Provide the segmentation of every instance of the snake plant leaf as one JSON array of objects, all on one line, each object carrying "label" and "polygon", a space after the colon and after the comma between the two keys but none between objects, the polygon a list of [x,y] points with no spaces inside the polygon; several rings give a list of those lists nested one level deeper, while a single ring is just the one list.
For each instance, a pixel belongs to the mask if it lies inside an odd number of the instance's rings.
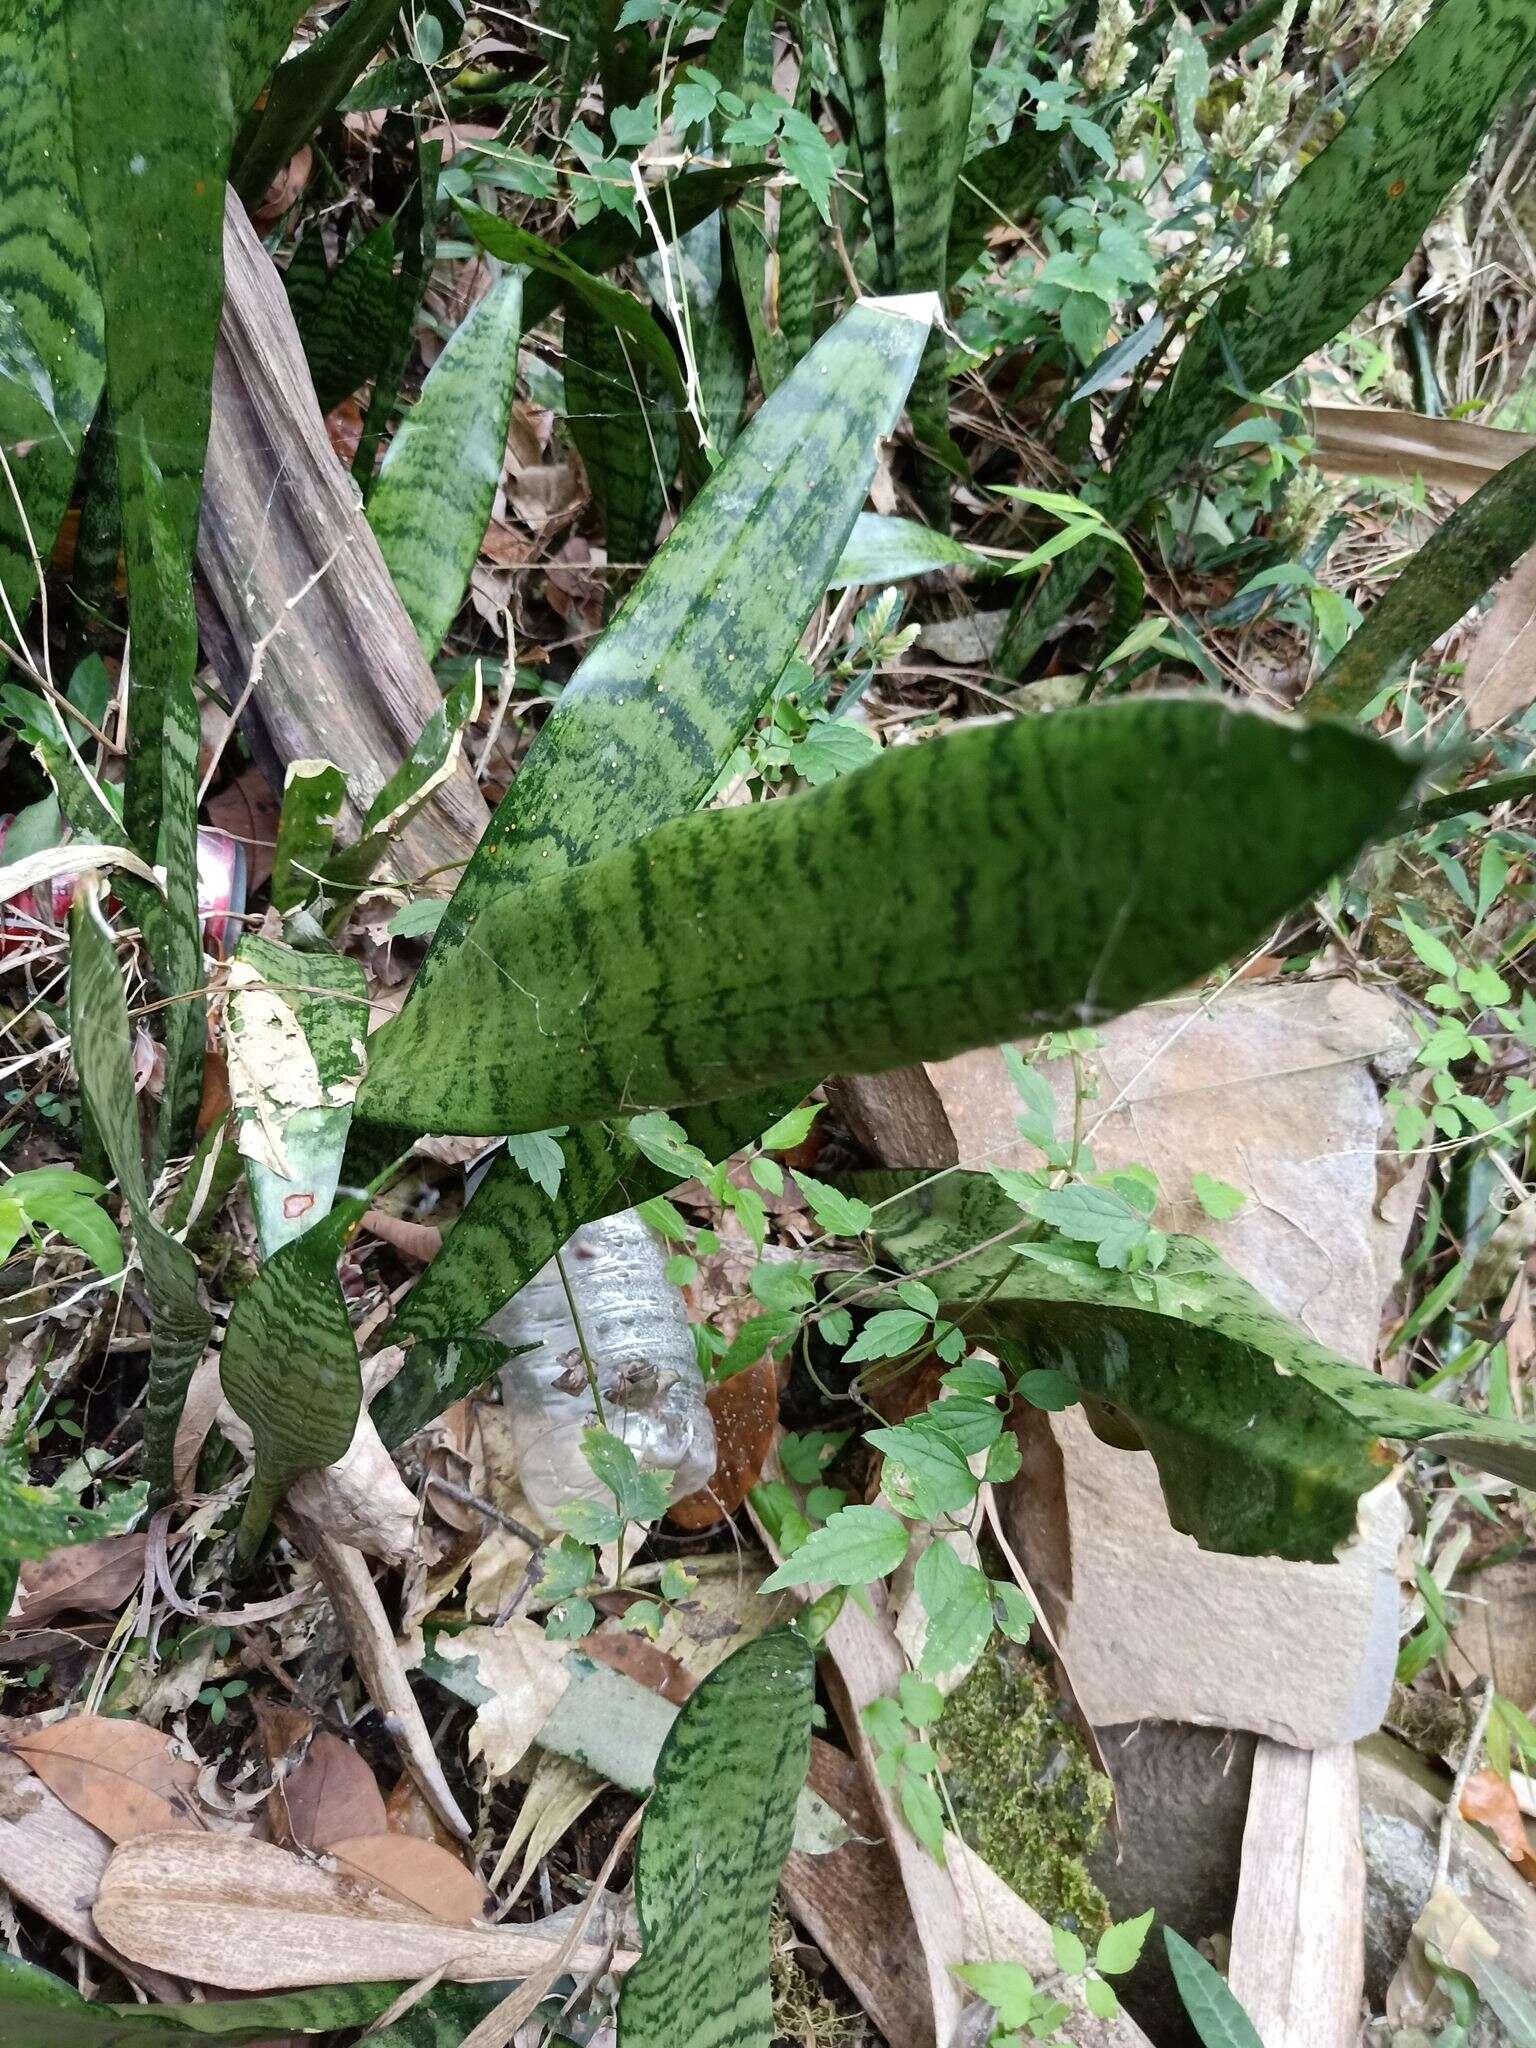
[{"label": "snake plant leaf", "polygon": [[428,659],[436,654],[461,604],[487,528],[503,465],[515,383],[521,316],[521,273],[515,271],[501,278],[461,323],[426,378],[421,395],[396,432],[368,505],[368,519]]},{"label": "snake plant leaf", "polygon": [[281,66],[271,84],[261,116],[248,140],[243,140],[232,180],[247,206],[258,202],[281,169],[336,107],[386,41],[400,13],[399,0],[351,0],[344,14],[301,52]]},{"label": "snake plant leaf", "polygon": [[273,906],[284,914],[309,900],[319,885],[321,872],[332,850],[336,829],[343,815],[347,794],[346,780],[338,766],[321,759],[301,758],[291,762],[286,770],[270,887]]},{"label": "snake plant leaf", "polygon": [[403,1368],[370,1404],[370,1417],[387,1447],[394,1449],[459,1400],[482,1390],[507,1361],[529,1347],[513,1347],[493,1339],[473,1336],[431,1337],[413,1344]]},{"label": "snake plant leaf", "polygon": [[1174,1236],[1155,1271],[1124,1272],[1099,1266],[1093,1248],[1065,1240],[997,1242],[1028,1219],[989,1176],[960,1171],[886,1199],[908,1176],[865,1176],[860,1191],[877,1203],[881,1253],[903,1271],[944,1269],[934,1280],[944,1310],[1016,1368],[1053,1368],[1073,1382],[1090,1405],[1128,1423],[1155,1459],[1173,1525],[1214,1551],[1327,1561],[1355,1533],[1358,1497],[1380,1482],[1391,1465],[1382,1437],[1424,1444],[1455,1461],[1531,1484],[1536,1481],[1536,1426],[1491,1420],[1393,1382],[1337,1357],[1282,1315],[1199,1239]]},{"label": "snake plant leaf", "polygon": [[948,283],[953,288],[981,254],[990,230],[1003,223],[1026,224],[1034,217],[1041,201],[1063,177],[1062,132],[1046,133],[1024,124],[1013,135],[968,159],[961,168],[951,216],[946,263]]},{"label": "snake plant leaf", "polygon": [[1395,579],[1297,708],[1304,715],[1358,716],[1403,663],[1415,657],[1460,619],[1536,542],[1536,449],[1531,450],[1499,471],[1451,515]]},{"label": "snake plant leaf", "polygon": [[[598,1123],[580,1127],[560,1140],[566,1163],[556,1195],[547,1196],[505,1152],[495,1157],[437,1256],[405,1299],[388,1336],[391,1343],[416,1340],[424,1355],[412,1354],[372,1411],[386,1442],[394,1446],[447,1404],[435,1400],[440,1362],[423,1348],[424,1340],[443,1340],[479,1328],[549,1261],[580,1224],[670,1191],[677,1177],[646,1160],[620,1130]],[[812,1083],[802,1082],[722,1104],[698,1106],[684,1119],[690,1141],[712,1160],[725,1159],[760,1135],[789,1106],[804,1099]]]},{"label": "snake plant leaf", "polygon": [[892,749],[854,774],[790,800],[684,817],[572,873],[495,897],[427,996],[377,1033],[357,1114],[422,1130],[509,1134],[641,1108],[719,1099],[806,1071],[870,1072],[1035,1030],[1089,1022],[1182,987],[1261,937],[1391,821],[1415,775],[1410,763],[1380,743],[1337,725],[1295,726],[1204,699],[1147,698],[950,735],[922,748]]},{"label": "snake plant leaf", "polygon": [[310,1230],[277,1250],[237,1298],[229,1319],[220,1358],[220,1378],[225,1398],[252,1432],[256,1462],[237,1538],[237,1554],[250,1561],[282,1496],[299,1475],[337,1462],[350,1445],[362,1407],[361,1368],[336,1267],[342,1248],[368,1205],[357,1197],[340,1204]]},{"label": "snake plant leaf", "polygon": [[355,1095],[364,1067],[368,1012],[367,984],[360,964],[329,951],[301,951],[253,933],[242,937],[229,973],[227,1031],[230,1089],[264,1258],[321,1222],[334,1202]]},{"label": "snake plant leaf", "polygon": [[[398,1983],[353,1985],[173,2006],[104,2003],[86,2000],[70,1984],[18,1958],[0,1955],[0,2036],[10,2048],[190,2048],[197,2040],[226,2042],[232,2048],[282,2035],[325,2034],[370,2024],[387,2010],[405,1987]],[[475,1991],[493,1991],[495,1986],[476,1986]]]},{"label": "snake plant leaf", "polygon": [[287,50],[297,24],[307,10],[300,0],[226,0],[227,64],[232,108],[236,121],[242,121]]},{"label": "snake plant leaf", "polygon": [[884,76],[881,63],[881,43],[886,0],[828,0],[838,62],[851,110],[879,275],[884,282],[895,274],[895,232],[891,188],[886,161],[887,123]]},{"label": "snake plant leaf", "polygon": [[72,1045],[82,1093],[128,1208],[151,1304],[149,1380],[145,1424],[145,1472],[157,1502],[170,1492],[175,1431],[190,1380],[211,1332],[211,1319],[199,1298],[196,1265],[188,1249],[160,1226],[151,1210],[143,1160],[132,1071],[130,1024],[112,937],[102,913],[98,889],[85,877],[77,890],[71,918],[70,1011]]},{"label": "snake plant leaf", "polygon": [[[712,449],[722,454],[735,438],[741,420],[753,356],[752,341],[738,297],[729,288],[724,259],[725,216],[718,211],[676,236],[670,248],[638,255],[635,261],[656,306],[666,306],[669,277],[674,281],[695,371],[705,439]],[[665,193],[653,203],[653,209],[665,203]]]},{"label": "snake plant leaf", "polygon": [[[823,251],[820,222],[813,197],[798,183],[781,192],[776,242],[777,304],[781,364],[785,374],[809,351],[817,331],[817,303]],[[802,51],[794,105],[798,114],[810,118],[812,105],[812,66],[807,52]]]},{"label": "snake plant leaf", "polygon": [[104,378],[103,320],[70,143],[71,119],[64,0],[35,0],[35,5],[9,7],[0,18],[0,302],[47,381],[47,404],[28,376],[0,376],[0,444],[13,473],[25,516],[25,527],[9,489],[0,487],[0,587],[22,617],[39,594],[26,529],[41,561],[47,561],[71,493],[84,439],[97,409]]},{"label": "snake plant leaf", "polygon": [[372,877],[394,838],[456,771],[466,728],[479,716],[482,700],[482,667],[477,661],[430,715],[407,759],[376,795],[365,814],[362,837],[326,863],[321,880],[326,894],[339,893],[348,900]]},{"label": "snake plant leaf", "polygon": [[423,297],[436,260],[438,188],[442,157],[442,143],[417,140],[417,173],[399,220],[402,262],[374,383],[351,471],[366,500],[374,488],[378,445],[394,411],[413,346],[415,329]]},{"label": "snake plant leaf", "polygon": [[564,331],[564,368],[567,423],[603,516],[608,560],[617,564],[645,562],[652,553],[669,477],[662,470],[662,446],[676,446],[674,421],[662,422],[650,396],[650,379],[626,348],[620,330],[593,313],[587,301],[574,297],[567,307]]},{"label": "snake plant leaf", "polygon": [[768,2048],[773,2036],[773,2003],[769,1980],[771,1911],[779,1876],[791,1845],[796,1801],[809,1767],[815,1657],[801,1636],[779,1629],[742,1646],[705,1678],[678,1715],[662,1749],[636,1855],[635,1893],[644,1946],[621,1992],[618,2025],[623,2048],[715,2048],[726,2041],[744,2048]]},{"label": "snake plant leaf", "polygon": [[953,567],[983,570],[997,566],[984,555],[946,534],[904,517],[866,512],[860,514],[847,544],[829,580],[829,589],[858,584],[887,584]]},{"label": "snake plant leaf", "polygon": [[[1130,435],[1104,487],[1101,510],[1121,529],[1192,462],[1247,395],[1266,390],[1340,330],[1398,276],[1449,192],[1470,166],[1484,135],[1536,52],[1536,14],[1525,0],[1444,0],[1395,61],[1367,87],[1335,139],[1308,164],[1280,199],[1273,225],[1292,251],[1288,265],[1234,281],[1224,290]],[[1097,545],[1082,547],[1054,566],[1038,596],[1021,593],[997,659],[1007,673],[1017,673],[1104,560]],[[1246,389],[1234,389],[1233,364]]]},{"label": "snake plant leaf", "polygon": [[323,264],[323,249],[317,234],[306,235],[294,260],[302,264],[290,298],[321,411],[326,414],[379,371],[395,317],[399,288],[394,273],[394,236],[389,223],[381,223],[348,251],[317,296],[315,288],[316,272]]}]

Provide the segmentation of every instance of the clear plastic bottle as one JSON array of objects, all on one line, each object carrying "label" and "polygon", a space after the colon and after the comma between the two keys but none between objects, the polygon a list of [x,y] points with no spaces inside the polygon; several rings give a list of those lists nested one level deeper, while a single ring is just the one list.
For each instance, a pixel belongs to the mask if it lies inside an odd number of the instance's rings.
[{"label": "clear plastic bottle", "polygon": [[[636,1212],[626,1211],[582,1225],[565,1246],[561,1257],[600,1389],[606,1427],[630,1446],[642,1469],[670,1472],[674,1500],[707,1484],[715,1468],[715,1437],[682,1293],[665,1278],[665,1249]],[[582,1453],[581,1433],[597,1420],[577,1332],[558,1266],[552,1261],[485,1327],[504,1342],[537,1346],[508,1362],[502,1373],[502,1400],[520,1448],[520,1480],[531,1509],[549,1523],[556,1508],[575,1498],[607,1499]]]}]

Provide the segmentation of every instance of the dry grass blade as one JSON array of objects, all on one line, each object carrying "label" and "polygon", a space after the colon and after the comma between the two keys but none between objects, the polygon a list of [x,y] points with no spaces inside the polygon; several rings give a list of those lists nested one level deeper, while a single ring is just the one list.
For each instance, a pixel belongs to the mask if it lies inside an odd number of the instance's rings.
[{"label": "dry grass blade", "polygon": [[[124,1844],[113,1855],[95,1902],[94,1919],[101,1933],[135,1961],[223,1989],[257,1991],[417,1977],[438,1969],[451,1982],[478,1982],[532,1975],[562,1949],[561,1941],[524,1928],[448,1927],[361,1876],[327,1869],[268,1844],[230,1835],[159,1836]],[[580,1946],[563,1960],[566,1966],[582,1971],[604,1962],[606,1950]]]}]

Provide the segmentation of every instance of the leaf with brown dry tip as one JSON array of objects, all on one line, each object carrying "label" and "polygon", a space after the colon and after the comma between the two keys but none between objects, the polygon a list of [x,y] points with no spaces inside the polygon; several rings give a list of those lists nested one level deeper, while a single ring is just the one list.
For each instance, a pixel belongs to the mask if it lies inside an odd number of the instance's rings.
[{"label": "leaf with brown dry tip", "polygon": [[450,1925],[467,1925],[484,1917],[488,1901],[485,1889],[476,1875],[448,1849],[404,1833],[378,1832],[331,1842],[326,1852],[345,1871],[355,1873],[400,1901]]},{"label": "leaf with brown dry tip", "polygon": [[176,1757],[168,1736],[139,1722],[86,1714],[71,1717],[16,1738],[11,1746],[66,1806],[114,1842],[163,1831],[201,1830],[203,1823],[194,1802],[198,1771],[196,1763]]},{"label": "leaf with brown dry tip", "polygon": [[300,1760],[276,1779],[266,1806],[274,1840],[283,1845],[323,1851],[348,1838],[383,1833],[388,1825],[384,1801],[372,1772],[361,1756],[340,1738],[322,1729],[314,1734]]},{"label": "leaf with brown dry tip", "polygon": [[668,1512],[668,1521],[687,1531],[707,1529],[736,1511],[760,1478],[774,1438],[778,1420],[778,1383],[775,1363],[767,1357],[709,1388],[706,1401],[716,1429],[717,1468],[708,1486],[675,1502]]},{"label": "leaf with brown dry tip", "polygon": [[146,1540],[144,1533],[111,1536],[59,1550],[21,1566],[16,1603],[5,1625],[6,1632],[39,1627],[59,1614],[114,1614],[143,1581]]},{"label": "leaf with brown dry tip", "polygon": [[[358,1876],[332,1871],[268,1844],[228,1834],[148,1836],[117,1848],[93,1906],[99,1932],[134,1960],[224,1990],[260,1990],[419,1977],[440,1969],[451,1982],[478,1982],[528,1975],[548,1960],[559,1940],[528,1928],[448,1928]],[[569,1959],[578,1976],[605,1961],[607,1950],[588,1944]],[[615,1965],[625,1968],[633,1957],[621,1954]]]}]

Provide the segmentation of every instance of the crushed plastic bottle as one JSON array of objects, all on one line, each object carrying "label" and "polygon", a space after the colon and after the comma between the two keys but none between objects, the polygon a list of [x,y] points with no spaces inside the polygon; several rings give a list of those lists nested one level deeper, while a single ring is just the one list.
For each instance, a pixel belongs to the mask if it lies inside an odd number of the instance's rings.
[{"label": "crushed plastic bottle", "polygon": [[[632,1449],[642,1470],[670,1472],[674,1500],[707,1484],[715,1469],[715,1434],[682,1293],[665,1278],[666,1251],[636,1211],[625,1211],[581,1226],[564,1247],[562,1261],[600,1389],[606,1426]],[[582,1453],[582,1432],[597,1420],[575,1324],[558,1267],[552,1260],[485,1328],[503,1342],[535,1345],[502,1368],[502,1400],[518,1445],[522,1488],[535,1514],[552,1523],[555,1509],[575,1499],[608,1499]]]}]

